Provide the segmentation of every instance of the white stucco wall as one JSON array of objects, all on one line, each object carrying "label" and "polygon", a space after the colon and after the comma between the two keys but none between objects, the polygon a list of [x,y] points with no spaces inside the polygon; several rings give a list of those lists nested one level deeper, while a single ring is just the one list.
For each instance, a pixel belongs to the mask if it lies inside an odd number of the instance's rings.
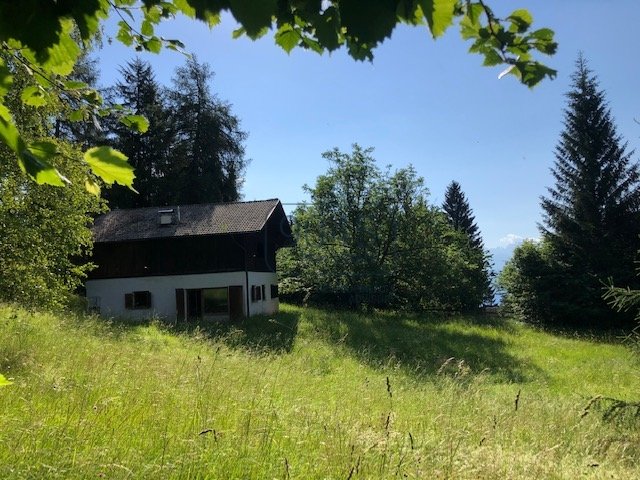
[{"label": "white stucco wall", "polygon": [[[237,285],[243,287],[243,314],[247,314],[246,279],[245,272],[232,272],[186,275],[160,276],[86,280],[86,295],[90,304],[99,307],[99,311],[102,316],[118,316],[134,318],[147,318],[154,316],[175,320],[177,311],[176,306],[175,289],[184,289],[215,288]],[[256,302],[252,302],[249,296],[249,316],[259,314],[269,314],[277,312],[279,304],[277,299],[270,299],[270,284],[277,284],[277,274],[270,272],[248,272],[249,280],[249,294],[252,285],[265,285],[266,299]],[[151,291],[151,309],[125,309],[124,295],[136,291]]]},{"label": "white stucco wall", "polygon": [[260,314],[270,314],[277,313],[279,308],[279,298],[271,299],[271,284],[277,285],[278,283],[276,274],[271,272],[249,272],[249,289],[253,285],[265,285],[265,298],[260,301],[254,302],[249,299],[250,316]]}]

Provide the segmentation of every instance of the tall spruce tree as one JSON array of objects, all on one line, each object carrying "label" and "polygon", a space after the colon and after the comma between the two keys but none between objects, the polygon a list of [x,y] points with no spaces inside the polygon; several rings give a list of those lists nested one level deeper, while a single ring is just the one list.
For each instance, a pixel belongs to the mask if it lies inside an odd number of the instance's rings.
[{"label": "tall spruce tree", "polygon": [[201,203],[234,201],[239,199],[247,162],[243,144],[248,134],[240,129],[240,121],[231,111],[231,106],[217,98],[211,92],[209,84],[213,75],[208,65],[199,63],[195,57],[187,61],[186,65],[177,69],[169,95],[171,111],[176,121],[177,141],[170,160],[171,181],[168,190],[172,195],[172,203]]},{"label": "tall spruce tree", "polygon": [[465,195],[458,182],[452,181],[448,186],[445,192],[445,198],[442,207],[446,214],[450,225],[456,230],[461,231],[467,234],[472,244],[479,248],[483,248],[482,239],[471,208]]},{"label": "tall spruce tree", "polygon": [[478,270],[477,279],[484,293],[484,298],[483,300],[485,304],[493,304],[495,291],[492,286],[492,278],[491,257],[485,249],[483,241],[472,210],[460,184],[454,180],[448,186],[445,192],[445,198],[442,207],[445,213],[450,226],[455,230],[464,234],[468,237],[469,244],[472,249],[476,251],[477,267]]},{"label": "tall spruce tree", "polygon": [[115,100],[136,114],[145,116],[149,122],[149,129],[143,133],[136,132],[116,120],[110,125],[111,144],[128,156],[130,164],[135,168],[136,178],[134,184],[138,194],[124,187],[115,186],[104,192],[111,208],[129,208],[161,205],[166,202],[164,179],[167,175],[167,160],[174,138],[173,129],[160,86],[156,80],[152,67],[148,62],[135,58],[120,70],[122,78],[113,89]]},{"label": "tall spruce tree", "polygon": [[613,315],[602,298],[603,283],[611,280],[619,285],[635,285],[634,260],[640,245],[640,174],[637,164],[632,161],[633,152],[627,152],[627,145],[617,133],[603,90],[599,89],[597,78],[588,67],[581,54],[577,61],[571,90],[567,95],[568,103],[565,112],[564,128],[555,152],[555,163],[552,169],[556,184],[548,189],[549,195],[541,200],[544,216],[541,231],[549,247],[554,277],[551,309],[552,321],[576,323],[602,323]]}]

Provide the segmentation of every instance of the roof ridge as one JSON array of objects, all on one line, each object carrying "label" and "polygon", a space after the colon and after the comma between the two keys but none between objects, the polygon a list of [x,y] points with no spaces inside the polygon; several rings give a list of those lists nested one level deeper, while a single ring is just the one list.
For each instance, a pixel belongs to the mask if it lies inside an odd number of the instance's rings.
[{"label": "roof ridge", "polygon": [[252,200],[246,201],[242,200],[225,202],[214,202],[198,203],[180,204],[176,204],[152,206],[141,207],[119,208],[110,209],[106,214],[117,211],[148,210],[146,209],[153,210],[167,208],[182,207],[205,206],[228,205],[241,204],[258,203],[262,203],[275,201],[280,202],[279,198],[268,198],[270,199],[256,200]]}]

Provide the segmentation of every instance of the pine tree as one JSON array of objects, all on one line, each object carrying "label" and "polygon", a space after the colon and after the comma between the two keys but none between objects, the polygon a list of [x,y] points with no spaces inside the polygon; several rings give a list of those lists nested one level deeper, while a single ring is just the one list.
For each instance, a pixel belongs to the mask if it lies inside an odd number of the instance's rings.
[{"label": "pine tree", "polygon": [[476,251],[477,265],[478,272],[477,279],[481,288],[484,292],[484,304],[493,304],[495,293],[492,284],[493,272],[492,274],[491,257],[485,249],[483,241],[472,210],[467,199],[458,182],[452,181],[448,186],[445,192],[445,199],[442,206],[451,227],[455,230],[461,232],[467,236],[469,240],[469,246]]},{"label": "pine tree", "polygon": [[169,93],[171,110],[175,118],[178,140],[172,153],[171,164],[171,183],[168,190],[172,192],[174,203],[198,203],[234,201],[240,199],[240,190],[247,161],[244,157],[244,144],[247,133],[241,130],[238,118],[232,114],[230,105],[220,100],[211,93],[209,83],[213,75],[208,65],[198,63],[197,59],[191,57],[185,66],[177,69],[173,82],[173,87]]},{"label": "pine tree", "polygon": [[115,186],[105,192],[105,196],[109,201],[111,208],[125,208],[163,205],[166,201],[165,197],[164,178],[168,173],[167,159],[174,140],[173,128],[160,86],[156,80],[152,67],[149,63],[136,58],[120,70],[123,79],[117,83],[114,89],[115,99],[136,114],[145,116],[149,122],[149,129],[144,133],[138,133],[116,121],[111,126],[110,131],[113,146],[128,156],[130,164],[135,168],[136,178],[133,185],[139,193],[137,194],[124,187]]},{"label": "pine tree", "polygon": [[615,284],[631,285],[635,283],[633,262],[640,243],[638,239],[640,232],[640,174],[637,163],[632,162],[633,152],[627,152],[627,145],[617,133],[603,90],[599,89],[597,79],[581,55],[576,62],[576,71],[572,77],[572,88],[567,95],[568,103],[565,112],[564,128],[555,152],[555,163],[552,171],[556,184],[548,189],[549,195],[540,202],[545,214],[541,231],[551,250],[552,268],[557,279],[554,283],[552,321],[600,323],[612,314],[602,299],[603,283],[612,280]]},{"label": "pine tree", "polygon": [[446,214],[450,225],[456,230],[461,231],[467,234],[472,245],[479,248],[483,248],[482,239],[473,214],[467,199],[458,182],[452,181],[447,188],[445,194],[445,199],[442,207]]}]

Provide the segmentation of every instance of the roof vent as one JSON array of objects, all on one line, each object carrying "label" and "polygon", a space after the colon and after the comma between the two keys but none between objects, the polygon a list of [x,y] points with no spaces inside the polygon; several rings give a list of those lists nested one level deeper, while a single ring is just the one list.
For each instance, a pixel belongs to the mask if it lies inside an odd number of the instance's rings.
[{"label": "roof vent", "polygon": [[158,215],[159,225],[161,226],[165,226],[170,225],[174,223],[174,210],[172,209],[166,209],[164,210],[160,210],[158,211]]}]

